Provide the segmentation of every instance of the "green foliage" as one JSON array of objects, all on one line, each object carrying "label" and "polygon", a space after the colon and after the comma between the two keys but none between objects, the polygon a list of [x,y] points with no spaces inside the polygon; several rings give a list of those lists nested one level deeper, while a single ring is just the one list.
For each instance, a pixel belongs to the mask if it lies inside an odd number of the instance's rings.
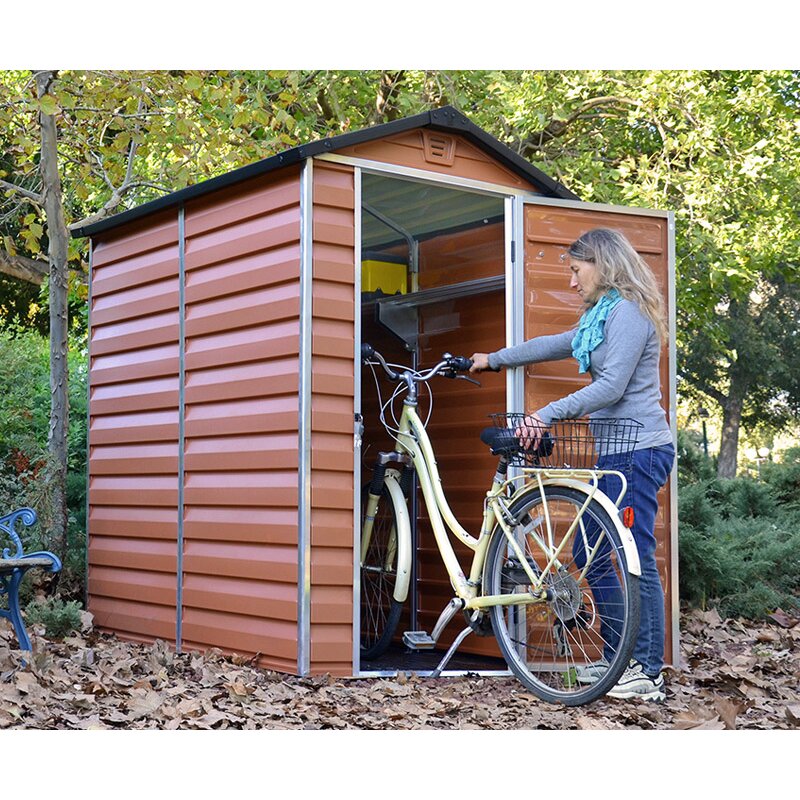
[{"label": "green foliage", "polygon": [[772,487],[779,502],[791,508],[800,510],[800,447],[793,447],[784,452],[780,461],[766,462],[762,467],[762,478]]},{"label": "green foliage", "polygon": [[703,449],[701,437],[693,431],[678,430],[677,439],[677,449],[678,479],[681,486],[702,480],[712,479],[716,473],[715,463],[711,458],[707,458]]},{"label": "green foliage", "polygon": [[705,607],[709,602],[718,605],[723,614],[759,619],[780,607],[787,609],[800,607],[800,513],[776,500],[778,493],[774,486],[745,478],[729,480],[706,480],[682,486],[679,493],[679,577],[681,598],[690,604]]},{"label": "green foliage", "polygon": [[719,515],[719,510],[717,506],[709,496],[709,487],[711,482],[706,481],[679,487],[678,513],[681,532],[686,526],[700,530],[707,530],[713,525]]},{"label": "green foliage", "polygon": [[[0,398],[0,513],[4,514],[23,506],[31,506],[37,513],[40,522],[31,529],[22,529],[25,550],[42,549],[46,540],[45,535],[51,512],[50,486],[44,478],[47,472],[47,440],[49,405],[49,346],[47,340],[34,331],[15,329],[0,331],[0,358],[6,378]],[[71,417],[68,438],[70,471],[67,480],[67,498],[69,518],[67,545],[60,585],[66,592],[80,596],[85,563],[86,430],[87,420],[86,361],[85,347],[81,341],[73,341],[69,352]]]},{"label": "green foliage", "polygon": [[43,599],[37,599],[26,605],[24,613],[28,624],[39,624],[45,627],[45,635],[49,638],[60,639],[72,632],[80,630],[81,626],[81,605],[76,601],[64,601],[59,597]]},{"label": "green foliage", "polygon": [[708,492],[714,499],[723,519],[729,519],[763,517],[768,517],[775,511],[776,503],[774,492],[770,486],[751,479],[743,478],[734,479],[720,479],[710,484]]}]

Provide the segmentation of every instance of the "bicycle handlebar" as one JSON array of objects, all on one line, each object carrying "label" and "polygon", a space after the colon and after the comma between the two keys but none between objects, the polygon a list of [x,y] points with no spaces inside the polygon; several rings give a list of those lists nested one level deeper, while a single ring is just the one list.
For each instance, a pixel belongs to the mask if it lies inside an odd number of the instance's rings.
[{"label": "bicycle handlebar", "polygon": [[401,374],[394,371],[386,362],[383,356],[368,343],[363,343],[361,349],[362,363],[375,358],[391,381],[408,380],[419,382],[424,382],[441,373],[443,377],[456,378],[460,372],[468,372],[473,363],[471,359],[461,356],[454,356],[448,353],[443,354],[441,361],[435,366],[425,372],[414,372],[410,370],[406,370]]}]

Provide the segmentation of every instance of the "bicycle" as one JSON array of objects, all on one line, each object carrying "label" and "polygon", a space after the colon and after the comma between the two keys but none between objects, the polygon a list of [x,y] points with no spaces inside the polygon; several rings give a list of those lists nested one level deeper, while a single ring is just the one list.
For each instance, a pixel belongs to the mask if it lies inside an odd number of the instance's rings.
[{"label": "bicycle", "polygon": [[[398,386],[380,411],[381,422],[397,443],[396,451],[379,453],[369,485],[364,492],[361,537],[361,661],[379,658],[391,644],[410,588],[412,550],[411,522],[406,501],[414,472],[454,594],[431,632],[407,631],[402,641],[411,650],[431,649],[459,610],[465,614],[467,626],[460,632],[432,674],[438,677],[467,634],[494,635],[509,669],[531,693],[548,702],[579,705],[593,701],[613,687],[630,661],[639,622],[639,558],[630,529],[632,509],[624,509],[626,528],[617,506],[626,492],[625,464],[635,447],[638,423],[628,420],[579,420],[551,426],[541,439],[525,450],[518,434],[526,422],[523,414],[498,414],[480,438],[499,459],[498,468],[484,500],[483,522],[477,538],[466,531],[451,512],[439,476],[432,443],[417,411],[419,386],[437,376],[465,379],[472,361],[445,353],[435,366],[424,371],[390,364],[368,343],[362,346],[362,362],[374,371],[377,365]],[[468,574],[462,570],[444,526],[474,552]],[[621,480],[622,490],[615,502],[598,488],[601,478],[612,475]],[[404,390],[402,414],[393,429],[384,415]],[[598,455],[615,459],[609,468],[597,466]]]}]

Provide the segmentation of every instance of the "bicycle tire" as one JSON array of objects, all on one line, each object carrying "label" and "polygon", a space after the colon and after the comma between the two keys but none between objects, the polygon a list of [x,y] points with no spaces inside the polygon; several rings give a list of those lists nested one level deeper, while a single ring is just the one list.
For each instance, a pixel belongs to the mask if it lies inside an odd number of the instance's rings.
[{"label": "bicycle tire", "polygon": [[[383,654],[389,647],[400,619],[403,603],[394,599],[393,594],[397,576],[397,516],[393,498],[385,482],[382,488],[367,552],[361,564],[361,625],[360,656],[363,661],[374,660]],[[362,511],[362,528],[369,487],[365,487],[361,493],[364,500]]]},{"label": "bicycle tire", "polygon": [[[569,526],[586,500],[586,495],[575,488],[549,485],[543,490],[550,515],[555,549],[569,535],[559,557],[561,570],[551,568],[544,582],[552,594],[545,603],[491,606],[490,615],[495,636],[509,668],[530,691],[544,701],[571,706],[583,705],[598,699],[614,686],[629,662],[638,632],[640,609],[639,577],[628,572],[625,552],[617,529],[603,506],[596,499],[590,502],[582,518],[588,525],[577,524],[570,534]],[[519,560],[510,549],[505,534],[497,525],[487,553],[484,585],[488,595],[526,592],[531,582]],[[537,491],[520,498],[511,506],[510,513],[517,522],[518,538],[530,568],[541,575],[549,560],[537,539],[548,541],[541,493]],[[581,532],[582,526],[591,545],[601,542],[592,566],[581,578],[585,541]],[[608,669],[591,683],[582,682],[588,677],[587,667],[602,657],[608,661]],[[619,596],[615,595],[602,585],[612,582],[612,572],[619,585]],[[598,595],[589,586],[590,573]],[[601,531],[609,538],[601,539]]]}]

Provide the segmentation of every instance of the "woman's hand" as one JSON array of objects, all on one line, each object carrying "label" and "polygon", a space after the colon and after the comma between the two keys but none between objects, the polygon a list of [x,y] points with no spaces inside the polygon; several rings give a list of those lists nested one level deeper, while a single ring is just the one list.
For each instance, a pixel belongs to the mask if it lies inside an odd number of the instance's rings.
[{"label": "woman's hand", "polygon": [[474,353],[471,357],[473,364],[469,371],[472,373],[481,372],[490,368],[487,353]]},{"label": "woman's hand", "polygon": [[535,453],[537,451],[543,435],[547,427],[538,414],[534,412],[525,416],[521,425],[515,429],[515,434],[519,439],[524,450]]}]

